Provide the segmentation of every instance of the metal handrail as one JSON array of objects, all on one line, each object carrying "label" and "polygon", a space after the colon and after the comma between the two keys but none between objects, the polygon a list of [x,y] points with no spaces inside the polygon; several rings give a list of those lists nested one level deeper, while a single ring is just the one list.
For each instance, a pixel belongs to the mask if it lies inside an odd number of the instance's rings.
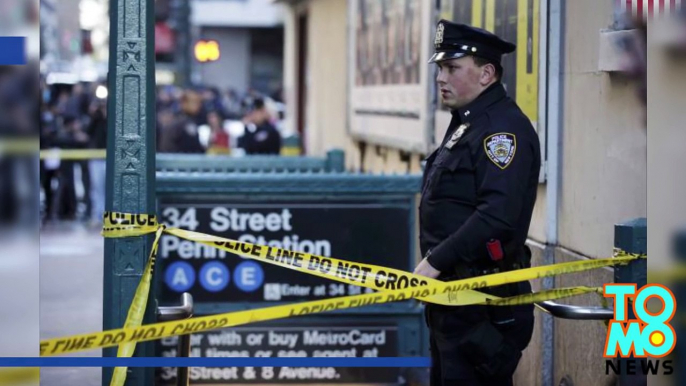
[{"label": "metal handrail", "polygon": [[[157,308],[157,319],[160,321],[169,321],[186,319],[193,316],[193,307],[194,307],[192,295],[190,293],[184,292],[181,296],[181,305],[177,306],[162,306]],[[178,346],[177,357],[190,357],[191,339],[191,335],[188,334],[178,336]],[[189,386],[190,381],[188,367],[177,367],[177,386]]]},{"label": "metal handrail", "polygon": [[193,315],[193,307],[194,307],[192,295],[190,293],[184,292],[181,296],[181,306],[162,306],[158,307],[157,312],[157,319],[160,321],[167,321],[178,320],[188,318]]},{"label": "metal handrail", "polygon": [[600,307],[585,307],[561,304],[550,301],[544,301],[540,303],[537,303],[540,308],[557,318],[577,320],[611,320],[614,316],[614,310],[610,308]]}]

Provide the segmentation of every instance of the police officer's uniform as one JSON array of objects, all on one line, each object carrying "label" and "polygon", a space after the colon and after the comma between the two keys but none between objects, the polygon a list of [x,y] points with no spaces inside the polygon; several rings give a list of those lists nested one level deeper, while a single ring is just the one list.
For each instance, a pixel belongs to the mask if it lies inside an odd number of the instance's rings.
[{"label": "police officer's uniform", "polygon": [[[442,273],[439,279],[447,281],[528,267],[531,253],[525,245],[536,195],[540,165],[540,147],[538,137],[529,120],[507,94],[502,84],[497,81],[467,106],[452,111],[452,120],[440,147],[427,158],[420,205],[420,248],[431,265]],[[451,307],[427,304],[426,317],[431,333],[432,366],[431,385],[509,385],[523,350],[529,343],[533,328],[533,306],[500,307],[474,306]],[[479,56],[500,65],[501,55],[514,51],[515,46],[484,30],[442,20],[438,23],[435,44],[436,52],[429,62],[438,62],[468,55]],[[481,291],[502,297],[531,292],[530,283],[522,283],[488,288]]]}]

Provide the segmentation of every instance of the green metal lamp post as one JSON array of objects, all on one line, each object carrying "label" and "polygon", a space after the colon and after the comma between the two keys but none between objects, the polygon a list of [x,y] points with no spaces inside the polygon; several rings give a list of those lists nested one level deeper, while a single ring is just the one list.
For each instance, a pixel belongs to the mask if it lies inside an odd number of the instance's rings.
[{"label": "green metal lamp post", "polygon": [[[109,94],[108,107],[107,180],[106,211],[155,214],[155,115],[154,68],[155,64],[154,47],[154,0],[110,0],[110,52],[108,82]],[[138,283],[142,276],[152,241],[152,236],[105,239],[103,315],[103,326],[105,330],[122,327]],[[129,368],[126,385],[153,385],[154,369]],[[135,356],[154,356],[154,343],[137,344]],[[143,324],[154,322],[155,306],[153,296],[152,290]],[[103,385],[109,385],[113,369],[106,367],[103,371]],[[116,348],[103,349],[103,356],[116,356]]]}]

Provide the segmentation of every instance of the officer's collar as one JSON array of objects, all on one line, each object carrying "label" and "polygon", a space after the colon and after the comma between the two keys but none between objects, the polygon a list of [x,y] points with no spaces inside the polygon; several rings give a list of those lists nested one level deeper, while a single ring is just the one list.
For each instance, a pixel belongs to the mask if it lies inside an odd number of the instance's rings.
[{"label": "officer's collar", "polygon": [[482,113],[491,105],[506,97],[506,92],[502,82],[496,82],[483,91],[476,99],[464,107],[451,111],[452,115],[458,115],[462,123],[466,123],[469,122]]}]

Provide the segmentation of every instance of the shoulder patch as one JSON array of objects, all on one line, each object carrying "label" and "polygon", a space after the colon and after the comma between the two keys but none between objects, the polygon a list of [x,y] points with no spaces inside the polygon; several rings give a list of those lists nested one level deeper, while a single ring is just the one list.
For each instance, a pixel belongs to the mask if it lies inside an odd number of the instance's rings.
[{"label": "shoulder patch", "polygon": [[514,158],[516,150],[516,135],[509,133],[497,133],[484,138],[484,149],[489,159],[497,166],[501,169],[504,169],[508,167]]}]

